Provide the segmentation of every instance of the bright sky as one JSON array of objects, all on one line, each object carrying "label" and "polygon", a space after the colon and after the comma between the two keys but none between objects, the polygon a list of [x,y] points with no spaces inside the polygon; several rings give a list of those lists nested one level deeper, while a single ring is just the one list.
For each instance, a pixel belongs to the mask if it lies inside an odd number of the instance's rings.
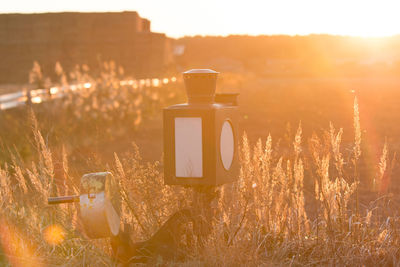
[{"label": "bright sky", "polygon": [[351,35],[369,37],[376,37],[400,34],[400,0],[394,0],[289,0],[204,0],[200,1],[178,0],[119,0],[105,1],[71,0],[52,1],[48,0],[15,0],[11,1],[3,0],[0,6],[0,13],[15,13],[49,12],[72,11],[121,11],[125,10],[138,11],[141,16],[150,19],[152,23],[152,31],[165,33],[171,37],[180,37],[186,35],[218,35],[241,34],[257,35],[262,34],[275,34],[304,35],[312,33],[323,33],[343,35]]}]

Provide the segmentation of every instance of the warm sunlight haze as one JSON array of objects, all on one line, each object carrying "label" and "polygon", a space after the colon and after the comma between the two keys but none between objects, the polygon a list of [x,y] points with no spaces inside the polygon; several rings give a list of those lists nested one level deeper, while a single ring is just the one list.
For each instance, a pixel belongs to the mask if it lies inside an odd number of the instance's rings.
[{"label": "warm sunlight haze", "polygon": [[239,266],[400,266],[400,0],[196,0],[124,0],[102,1],[71,0],[53,1],[3,0],[0,6],[0,266],[85,266],[108,267],[151,266]]},{"label": "warm sunlight haze", "polygon": [[110,1],[84,1],[74,0],[57,2],[45,0],[32,1],[22,0],[6,1],[0,6],[0,13],[18,13],[76,11],[86,12],[99,11],[105,12],[131,10],[138,11],[140,15],[152,19],[152,29],[157,32],[162,32],[171,37],[180,37],[186,35],[219,35],[242,34],[254,35],[267,34],[281,34],[296,35],[319,34],[348,35],[367,37],[379,37],[400,34],[400,17],[397,13],[400,9],[400,2],[396,0],[369,1],[357,0],[307,0],[303,1],[291,0],[274,1],[254,0],[224,0],[214,1],[210,0],[196,1],[165,0],[131,1],[120,0]]}]

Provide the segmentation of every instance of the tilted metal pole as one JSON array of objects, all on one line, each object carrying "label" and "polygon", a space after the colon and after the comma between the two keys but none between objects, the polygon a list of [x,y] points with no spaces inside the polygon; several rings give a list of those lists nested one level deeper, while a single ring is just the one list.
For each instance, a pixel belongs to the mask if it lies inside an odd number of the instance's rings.
[{"label": "tilted metal pole", "polygon": [[73,196],[67,196],[53,197],[49,197],[48,200],[48,204],[52,205],[55,204],[72,203],[76,202],[80,202],[80,197],[79,195],[75,195]]}]

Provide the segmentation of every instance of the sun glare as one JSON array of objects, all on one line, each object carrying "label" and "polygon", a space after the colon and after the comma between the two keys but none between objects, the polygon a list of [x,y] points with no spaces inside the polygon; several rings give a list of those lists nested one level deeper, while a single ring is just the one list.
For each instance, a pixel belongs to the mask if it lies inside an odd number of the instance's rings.
[{"label": "sun glare", "polygon": [[245,2],[225,0],[218,1],[202,0],[201,5],[188,1],[173,0],[167,1],[156,0],[148,1],[136,1],[132,2],[120,0],[116,0],[111,3],[99,3],[94,7],[91,1],[84,2],[76,0],[72,0],[56,6],[50,6],[46,0],[39,0],[31,3],[26,1],[18,6],[13,2],[3,4],[0,12],[21,12],[25,13],[40,12],[60,12],[71,11],[94,12],[133,10],[138,12],[141,16],[151,19],[151,31],[166,33],[169,37],[179,37],[187,35],[226,35],[235,34],[258,35],[284,34],[291,35],[325,34],[344,35],[367,37],[381,37],[399,34],[400,16],[396,13],[400,8],[400,2],[393,0],[370,1],[354,0],[350,1],[342,0],[331,0],[323,1],[315,0],[295,1],[291,0],[273,1],[249,0]]},{"label": "sun glare", "polygon": [[[254,35],[265,34],[282,34],[297,35],[320,34],[327,34],[366,37],[383,37],[395,35],[400,33],[398,26],[400,22],[399,16],[395,13],[400,7],[400,3],[392,0],[388,1],[316,1],[313,0],[309,1],[283,1],[279,3],[273,2],[257,2],[258,5],[249,10],[240,6],[236,6],[231,14],[222,14],[220,19],[224,25],[225,35],[237,33]],[[240,21],[234,18],[241,17]],[[219,21],[216,26],[219,27]]]}]

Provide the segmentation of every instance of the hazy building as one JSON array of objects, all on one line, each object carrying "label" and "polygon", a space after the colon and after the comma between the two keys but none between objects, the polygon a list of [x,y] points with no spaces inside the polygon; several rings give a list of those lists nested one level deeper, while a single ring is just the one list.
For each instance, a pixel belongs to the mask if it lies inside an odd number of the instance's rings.
[{"label": "hazy building", "polygon": [[32,67],[33,61],[37,60],[46,72],[53,72],[54,66],[58,60],[65,69],[70,69],[76,64],[87,64],[92,67],[98,66],[99,61],[113,60],[125,68],[126,73],[139,77],[149,77],[161,75],[172,60],[172,55],[169,38],[160,33],[154,33],[150,31],[150,21],[139,16],[137,12],[89,13],[82,13],[69,12],[65,13],[19,14],[0,14],[0,83],[26,82],[29,71]]}]

